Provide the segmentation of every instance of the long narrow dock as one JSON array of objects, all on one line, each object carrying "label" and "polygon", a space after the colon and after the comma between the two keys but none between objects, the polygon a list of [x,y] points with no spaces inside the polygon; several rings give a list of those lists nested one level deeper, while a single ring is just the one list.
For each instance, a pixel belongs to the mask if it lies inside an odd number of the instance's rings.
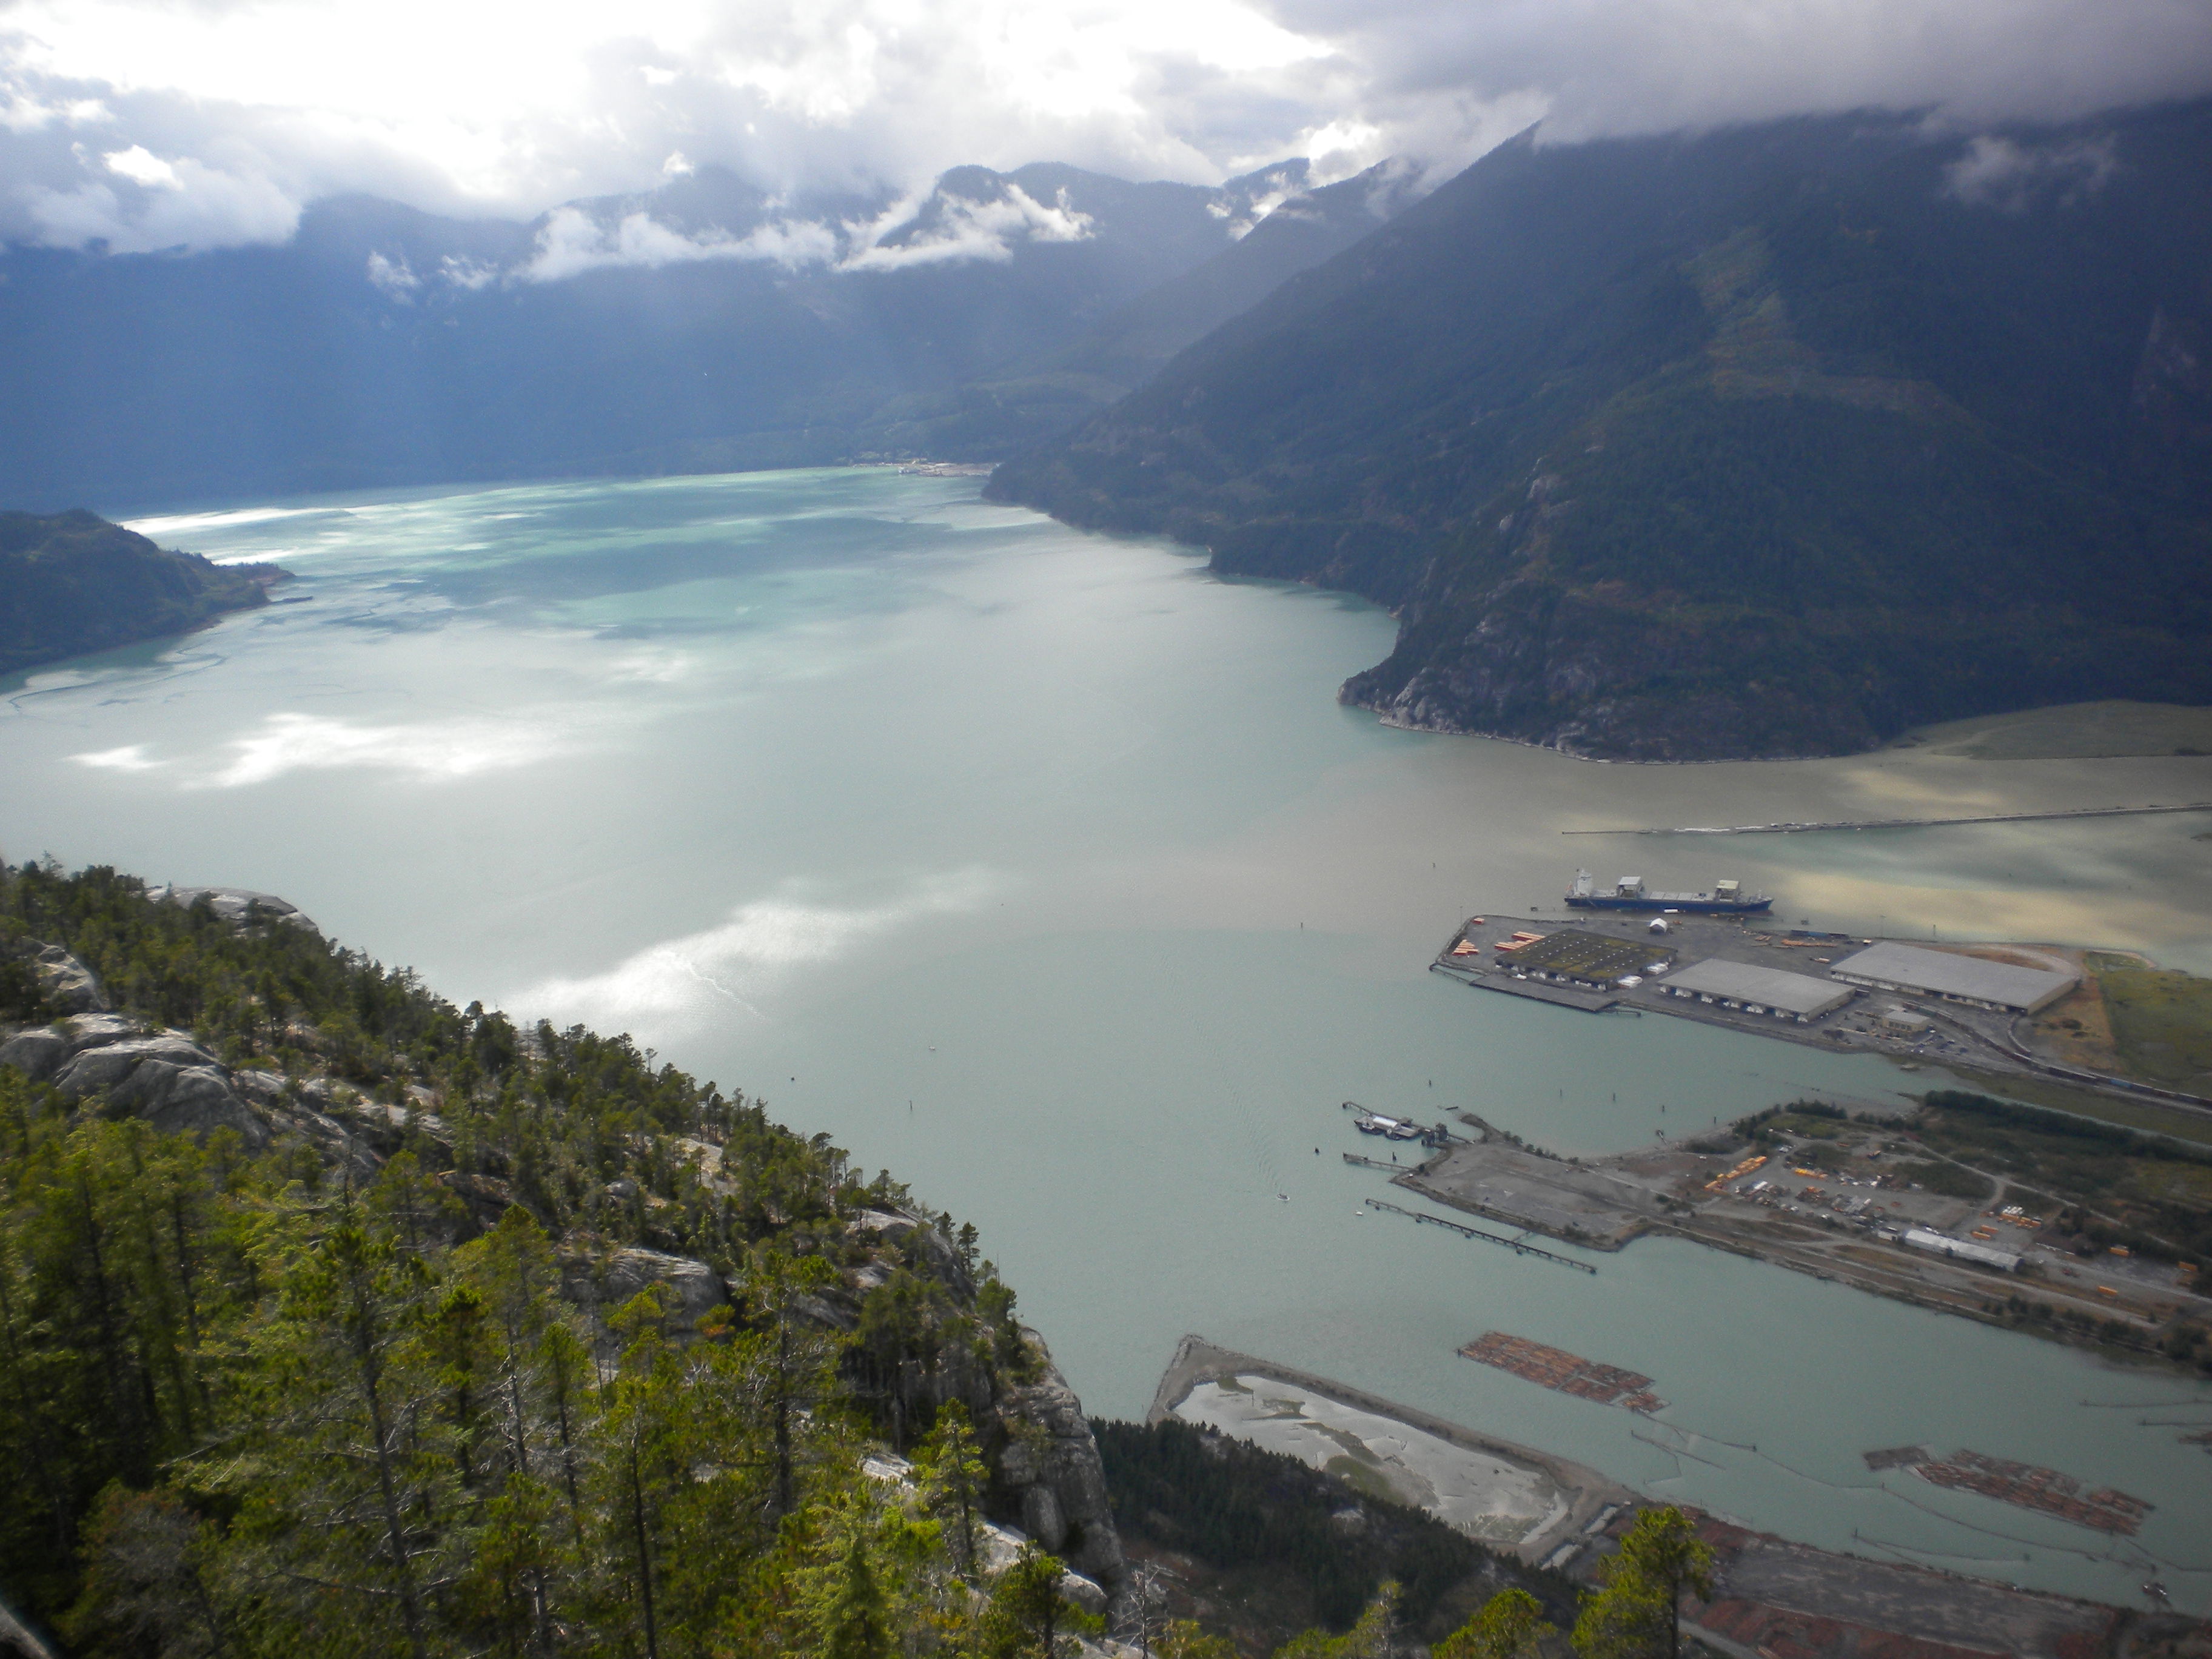
[{"label": "long narrow dock", "polygon": [[1562,836],[1692,836],[1780,834],[2051,821],[2097,817],[2212,811],[2212,801],[2187,804],[2091,808],[1948,817],[1894,818],[1862,821],[1786,822],[1718,827],[1630,827],[1561,830]]},{"label": "long narrow dock", "polygon": [[1402,1215],[1420,1223],[1443,1227],[1468,1237],[1511,1249],[1517,1255],[1534,1257],[1595,1276],[1597,1270],[1594,1265],[1565,1257],[1512,1238],[1426,1213],[1414,1211],[1370,1197],[1364,1201],[1371,1207]]}]

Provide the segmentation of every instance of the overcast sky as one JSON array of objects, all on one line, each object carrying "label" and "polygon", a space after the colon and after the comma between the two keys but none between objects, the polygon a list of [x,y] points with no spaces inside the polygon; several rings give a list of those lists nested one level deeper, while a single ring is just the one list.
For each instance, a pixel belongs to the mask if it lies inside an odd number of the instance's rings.
[{"label": "overcast sky", "polygon": [[1122,175],[1209,182],[1290,155],[1309,155],[1338,174],[1395,153],[1455,168],[1534,119],[1555,140],[1870,105],[1936,108],[1965,129],[2212,91],[2212,0],[1112,0],[1012,4],[999,0],[0,0],[0,238],[138,250],[283,239],[304,202],[338,191],[366,190],[433,210],[527,216],[575,196],[643,187],[689,164],[722,163],[768,186],[921,182],[951,164],[1062,160]]}]

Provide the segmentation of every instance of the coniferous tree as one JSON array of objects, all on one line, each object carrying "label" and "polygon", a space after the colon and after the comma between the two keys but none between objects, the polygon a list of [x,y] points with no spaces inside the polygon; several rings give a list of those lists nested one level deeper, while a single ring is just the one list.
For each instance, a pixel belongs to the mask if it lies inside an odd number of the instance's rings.
[{"label": "coniferous tree", "polygon": [[1025,1543],[1017,1558],[997,1577],[981,1619],[981,1650],[986,1659],[1059,1659],[1062,1634],[1070,1629],[1072,1607],[1060,1588],[1065,1564],[1031,1543]]},{"label": "coniferous tree", "polygon": [[1541,1651],[1544,1641],[1557,1632],[1543,1618],[1541,1605],[1525,1590],[1512,1586],[1494,1595],[1467,1623],[1433,1649],[1431,1659],[1531,1659]]},{"label": "coniferous tree", "polygon": [[953,1401],[940,1412],[937,1426],[918,1449],[915,1465],[925,1505],[941,1522],[957,1572],[972,1578],[978,1569],[977,1534],[989,1474],[964,1403]]},{"label": "coniferous tree", "polygon": [[1643,1512],[1623,1539],[1619,1553],[1599,1565],[1600,1589],[1586,1604],[1572,1633],[1575,1647],[1588,1659],[1677,1659],[1680,1650],[1680,1608],[1684,1594],[1711,1596],[1713,1554],[1682,1510],[1671,1505]]},{"label": "coniferous tree", "polygon": [[[932,1448],[927,1492],[886,1480],[867,1449],[922,1425],[949,1364],[994,1396],[1034,1370],[1004,1287],[962,1247],[857,1243],[856,1215],[913,1202],[888,1176],[861,1185],[841,1153],[614,1039],[452,1009],[416,982],[292,925],[150,901],[128,877],[0,868],[0,945],[28,935],[78,951],[135,1015],[190,1028],[232,1066],[270,1071],[267,1144],[161,1133],[99,1097],[70,1100],[0,1067],[0,1457],[19,1479],[0,1515],[0,1589],[91,1659],[616,1659],[803,1654],[826,1640],[870,1655],[879,1632],[900,1659],[971,1659],[978,1519],[990,1474],[965,1414]],[[563,1259],[637,1245],[697,1253],[731,1285],[732,1304],[694,1321],[657,1285],[601,1322],[565,1299]],[[838,1325],[859,1263],[879,1261],[908,1282],[880,1308],[900,1385],[887,1395]],[[1048,1640],[1075,1614],[1046,1608]]]}]

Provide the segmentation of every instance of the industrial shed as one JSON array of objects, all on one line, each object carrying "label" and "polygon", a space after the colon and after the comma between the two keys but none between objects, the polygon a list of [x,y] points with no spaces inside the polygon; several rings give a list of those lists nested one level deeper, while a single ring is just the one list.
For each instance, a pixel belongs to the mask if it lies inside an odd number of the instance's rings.
[{"label": "industrial shed", "polygon": [[1929,995],[1998,1012],[2033,1012],[2057,1000],[2078,982],[2078,975],[2017,966],[1954,953],[1883,941],[1851,956],[1830,969],[1835,979],[1858,985],[1914,994]]},{"label": "industrial shed", "polygon": [[1905,1230],[1901,1239],[1909,1246],[2007,1272],[2017,1271],[2023,1258],[2020,1255],[1956,1238],[1928,1229],[1917,1227]]},{"label": "industrial shed", "polygon": [[1577,929],[1565,929],[1510,948],[1510,955],[1503,958],[1530,977],[1594,990],[1608,988],[1627,979],[1669,966],[1677,954],[1673,948],[1633,939],[1624,939]]},{"label": "industrial shed", "polygon": [[1808,1022],[1846,1003],[1854,994],[1850,988],[1792,972],[1712,957],[1692,964],[1672,975],[1660,989],[1674,995],[1739,1007],[1747,1011]]}]

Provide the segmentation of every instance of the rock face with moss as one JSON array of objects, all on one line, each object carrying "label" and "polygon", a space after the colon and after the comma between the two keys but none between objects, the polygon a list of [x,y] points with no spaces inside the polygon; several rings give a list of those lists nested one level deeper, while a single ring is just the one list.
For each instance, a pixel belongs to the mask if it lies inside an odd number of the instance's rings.
[{"label": "rock face with moss", "polygon": [[162,550],[149,539],[81,508],[50,516],[0,512],[0,675],[82,653],[190,631],[229,611],[267,604],[266,588],[287,574],[274,565],[217,565],[200,556]]},{"label": "rock face with moss", "polygon": [[1165,534],[1209,550],[1216,570],[1351,589],[1392,609],[1401,628],[1390,658],[1345,684],[1343,698],[1413,729],[1497,734],[1604,758],[1683,760],[1846,753],[1925,721],[2097,697],[2212,702],[2212,103],[2196,102],[2045,130],[1965,137],[1877,115],[1800,119],[1649,140],[1506,144],[1380,229],[1194,345],[1115,407],[1000,468],[988,491],[1087,526]]}]

